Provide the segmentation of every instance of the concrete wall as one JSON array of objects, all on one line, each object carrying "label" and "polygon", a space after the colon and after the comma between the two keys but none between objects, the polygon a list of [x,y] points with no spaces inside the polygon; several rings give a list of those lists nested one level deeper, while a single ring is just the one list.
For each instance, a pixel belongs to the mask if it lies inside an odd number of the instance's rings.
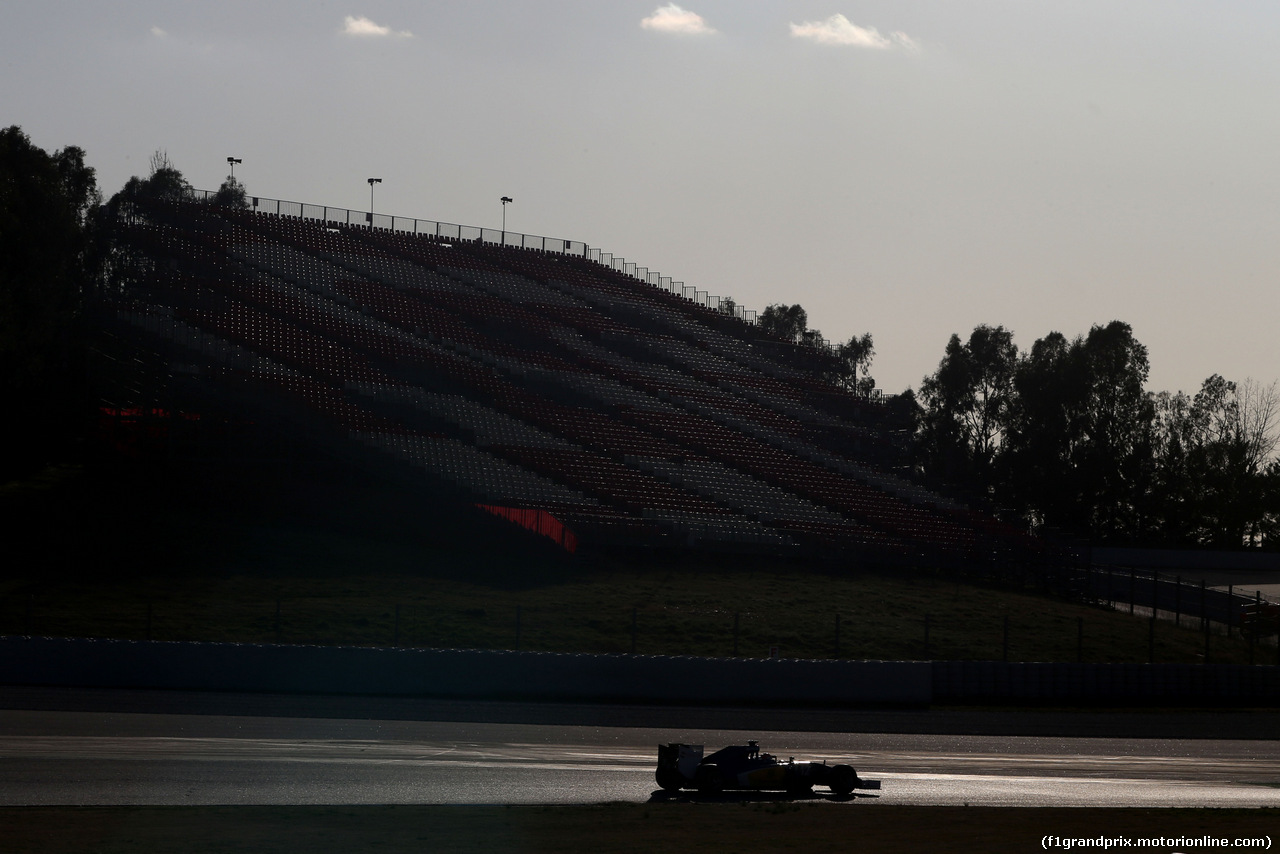
[{"label": "concrete wall", "polygon": [[1096,547],[1089,552],[1094,566],[1115,566],[1163,570],[1227,570],[1273,572],[1280,578],[1280,552],[1206,551],[1196,550],[1149,549]]}]

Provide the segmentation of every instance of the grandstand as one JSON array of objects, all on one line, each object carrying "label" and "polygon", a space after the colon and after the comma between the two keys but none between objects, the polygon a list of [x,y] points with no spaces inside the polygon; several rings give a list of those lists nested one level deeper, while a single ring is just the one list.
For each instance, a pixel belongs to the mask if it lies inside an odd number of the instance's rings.
[{"label": "grandstand", "polygon": [[645,271],[606,263],[571,241],[512,246],[505,232],[497,240],[427,231],[324,213],[296,216],[189,201],[132,204],[117,228],[116,277],[123,284],[103,301],[103,422],[118,442],[181,453],[183,435],[222,443],[227,454],[247,435],[265,434],[423,491],[432,501],[517,525],[568,550],[642,547],[832,557],[884,564],[1017,560],[1037,550],[1035,541],[1013,528],[912,483],[886,407],[838,389],[819,378],[820,352],[769,337],[742,312],[727,314],[703,293],[674,293]]}]

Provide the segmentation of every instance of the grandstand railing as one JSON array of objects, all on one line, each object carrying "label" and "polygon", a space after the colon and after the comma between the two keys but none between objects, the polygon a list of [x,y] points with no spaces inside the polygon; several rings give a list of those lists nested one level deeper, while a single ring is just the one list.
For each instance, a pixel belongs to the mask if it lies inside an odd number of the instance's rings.
[{"label": "grandstand railing", "polygon": [[[757,312],[734,304],[730,309],[731,301],[631,262],[582,242],[477,226],[473,226],[322,205],[254,196],[246,198],[252,209],[258,212],[338,224],[365,224],[374,228],[453,239],[497,244],[510,247],[532,249],[584,258],[710,309],[731,315],[749,324],[756,324]],[[191,190],[191,197],[197,202],[212,202],[217,195],[215,191]]]}]

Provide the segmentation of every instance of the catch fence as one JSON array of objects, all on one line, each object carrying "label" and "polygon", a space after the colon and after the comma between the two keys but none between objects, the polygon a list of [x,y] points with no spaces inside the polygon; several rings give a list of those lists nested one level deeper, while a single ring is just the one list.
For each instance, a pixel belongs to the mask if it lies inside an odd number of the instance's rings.
[{"label": "catch fence", "polygon": [[[758,313],[733,304],[727,299],[702,290],[583,242],[478,226],[467,225],[256,196],[245,198],[251,209],[258,213],[312,220],[335,225],[365,225],[373,228],[461,241],[487,243],[559,254],[586,259],[712,310],[722,312],[754,326]],[[218,193],[204,190],[191,190],[191,198],[197,202],[212,203]]]},{"label": "catch fence", "polygon": [[1186,580],[1180,575],[1112,566],[1092,566],[1075,574],[1080,594],[1085,600],[1110,603],[1112,607],[1145,616],[1163,616],[1181,625],[1184,620],[1197,623],[1200,628],[1211,622],[1231,627],[1247,629],[1250,620],[1265,619],[1270,613],[1273,623],[1280,614],[1280,607],[1266,598],[1256,589],[1244,590],[1229,584],[1225,590],[1208,586],[1204,580]]},{"label": "catch fence", "polygon": [[0,636],[82,637],[158,641],[259,643],[316,646],[364,646],[758,658],[1095,662],[1278,664],[1274,626],[1244,627],[1238,621],[1172,624],[1167,620],[1121,620],[1095,608],[1071,612],[977,613],[970,610],[901,613],[875,617],[836,610],[799,617],[766,609],[750,611],[649,605],[586,610],[574,606],[528,605],[508,600],[487,602],[483,607],[383,598],[346,600],[304,595],[252,600],[175,597],[92,599],[67,593],[0,597]]}]

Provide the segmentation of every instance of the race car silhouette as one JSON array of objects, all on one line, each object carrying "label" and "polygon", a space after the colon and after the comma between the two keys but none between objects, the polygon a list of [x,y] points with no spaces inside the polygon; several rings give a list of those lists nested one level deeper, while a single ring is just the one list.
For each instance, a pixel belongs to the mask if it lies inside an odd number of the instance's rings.
[{"label": "race car silhouette", "polygon": [[798,794],[808,793],[816,785],[826,786],[836,795],[848,795],[855,789],[880,789],[880,781],[860,778],[853,767],[847,764],[828,765],[824,762],[796,761],[789,759],[785,762],[770,754],[760,752],[757,741],[751,740],[745,745],[731,745],[704,757],[704,746],[678,743],[659,745],[656,781],[661,788],[672,792],[694,787],[703,794],[717,794],[726,789],[753,790],[780,790]]}]

